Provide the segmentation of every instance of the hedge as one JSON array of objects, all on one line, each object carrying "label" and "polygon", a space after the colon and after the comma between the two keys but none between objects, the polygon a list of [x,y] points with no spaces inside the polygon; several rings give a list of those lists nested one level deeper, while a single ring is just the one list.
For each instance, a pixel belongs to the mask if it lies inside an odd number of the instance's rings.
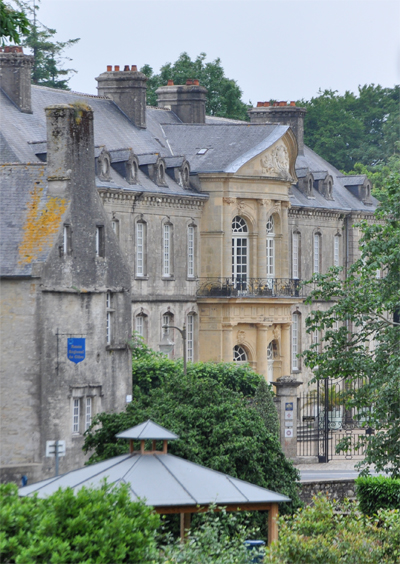
[{"label": "hedge", "polygon": [[366,515],[372,516],[377,513],[379,509],[400,509],[400,479],[396,479],[382,476],[374,477],[360,477],[355,480],[356,488],[356,493],[361,511]]},{"label": "hedge", "polygon": [[19,498],[16,484],[2,484],[0,488],[0,562],[5,563],[35,564],[39,563],[54,564],[106,564],[154,562],[158,556],[155,534],[160,522],[159,516],[152,512],[152,508],[145,506],[143,502],[131,502],[126,485],[111,489],[105,484],[99,489],[82,488],[75,493],[71,488],[59,490],[45,498],[41,499],[36,496]]}]

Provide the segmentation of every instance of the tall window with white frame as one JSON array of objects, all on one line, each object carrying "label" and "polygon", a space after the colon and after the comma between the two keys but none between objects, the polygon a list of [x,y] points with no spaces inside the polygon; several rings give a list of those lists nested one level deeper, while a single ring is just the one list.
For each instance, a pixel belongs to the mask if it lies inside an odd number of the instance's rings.
[{"label": "tall window with white frame", "polygon": [[300,239],[300,235],[298,232],[294,232],[292,238],[292,278],[295,279],[299,279],[300,277],[299,253]]},{"label": "tall window with white frame", "polygon": [[164,277],[171,276],[171,224],[165,223],[163,226],[163,268],[162,273]]},{"label": "tall window with white frame", "polygon": [[186,335],[187,356],[187,360],[193,362],[194,358],[194,314],[190,314],[187,316]]},{"label": "tall window with white frame", "polygon": [[112,315],[113,311],[112,306],[112,296],[111,292],[107,292],[106,297],[106,339],[107,345],[111,344],[112,338]]},{"label": "tall window with white frame", "polygon": [[136,224],[136,276],[140,277],[145,276],[145,229],[146,225],[144,222],[138,221]]},{"label": "tall window with white frame", "polygon": [[300,318],[299,314],[295,313],[292,316],[292,328],[291,326],[292,332],[292,371],[299,371],[300,367],[299,358],[296,356],[300,353],[299,340],[299,322]]},{"label": "tall window with white frame", "polygon": [[138,314],[135,318],[135,330],[139,336],[140,335],[143,339],[145,336],[145,316],[142,314]]},{"label": "tall window with white frame", "polygon": [[86,397],[85,414],[85,430],[88,430],[91,424],[92,418],[92,397]]},{"label": "tall window with white frame", "polygon": [[78,398],[73,400],[73,423],[72,430],[74,434],[79,433],[80,431],[80,399]]},{"label": "tall window with white frame", "polygon": [[339,253],[340,245],[340,237],[339,235],[335,235],[334,238],[334,265],[335,267],[339,267],[340,263]]},{"label": "tall window with white frame", "polygon": [[245,291],[247,287],[248,265],[248,227],[246,222],[241,216],[236,216],[232,222],[232,277],[235,287],[241,291]]},{"label": "tall window with white frame", "polygon": [[266,224],[266,263],[267,273],[266,271],[267,278],[274,278],[275,274],[275,244],[274,240],[275,234],[274,218],[271,214]]},{"label": "tall window with white frame", "polygon": [[187,277],[192,279],[195,275],[195,228],[192,224],[188,226],[187,237]]},{"label": "tall window with white frame", "polygon": [[314,244],[313,245],[313,273],[316,274],[320,274],[321,272],[320,258],[321,252],[321,236],[319,233],[315,233],[313,239]]}]

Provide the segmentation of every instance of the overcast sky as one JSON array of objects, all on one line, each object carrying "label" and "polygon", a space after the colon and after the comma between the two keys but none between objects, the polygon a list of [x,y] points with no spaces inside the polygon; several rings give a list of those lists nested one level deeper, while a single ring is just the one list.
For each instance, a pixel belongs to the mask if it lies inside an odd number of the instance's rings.
[{"label": "overcast sky", "polygon": [[44,24],[57,30],[56,39],[60,41],[80,37],[79,43],[66,52],[73,60],[68,64],[79,72],[70,80],[71,90],[97,94],[95,77],[106,70],[107,65],[142,65],[148,62],[157,72],[162,64],[175,61],[181,52],[187,51],[193,59],[201,52],[206,52],[208,62],[220,57],[226,76],[236,80],[243,91],[243,100],[255,102],[272,99],[285,100],[309,99],[317,94],[319,89],[333,89],[343,93],[347,90],[356,92],[358,85],[374,83],[391,88],[400,81],[400,1],[380,0],[98,0],[41,0],[39,18]]}]

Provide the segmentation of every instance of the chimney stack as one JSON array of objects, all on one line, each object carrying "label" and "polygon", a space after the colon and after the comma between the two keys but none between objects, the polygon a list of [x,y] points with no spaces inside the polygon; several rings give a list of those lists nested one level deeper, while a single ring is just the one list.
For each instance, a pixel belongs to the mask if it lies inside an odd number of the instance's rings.
[{"label": "chimney stack", "polygon": [[31,71],[34,61],[34,57],[24,54],[22,48],[17,46],[8,46],[0,48],[0,87],[16,106],[24,113],[32,113],[31,100]]},{"label": "chimney stack", "polygon": [[111,65],[107,65],[107,71],[96,78],[98,85],[98,95],[112,99],[115,103],[138,128],[146,128],[146,88],[147,77],[142,73],[138,71],[136,65],[132,65],[130,70],[129,64],[124,66],[124,70],[120,70],[120,66],[114,65],[114,72]]},{"label": "chimney stack", "polygon": [[256,124],[275,123],[273,124],[287,125],[291,127],[296,137],[298,146],[298,155],[304,155],[304,116],[306,112],[306,108],[296,106],[295,102],[279,101],[281,102],[274,102],[272,106],[267,102],[258,102],[256,108],[252,108],[249,112],[250,122]]},{"label": "chimney stack", "polygon": [[180,118],[183,123],[194,124],[205,124],[205,110],[207,89],[199,84],[198,79],[191,79],[186,81],[186,85],[174,85],[172,81],[168,81],[168,85],[157,89],[156,93],[158,97],[158,106],[162,108],[169,108]]},{"label": "chimney stack", "polygon": [[93,112],[91,108],[84,103],[78,102],[74,104],[62,104],[50,106],[45,109],[47,128],[47,167],[49,194],[56,196],[63,196],[74,191],[75,186],[79,187],[80,197],[85,198],[90,191],[94,189],[95,168],[94,151]]}]

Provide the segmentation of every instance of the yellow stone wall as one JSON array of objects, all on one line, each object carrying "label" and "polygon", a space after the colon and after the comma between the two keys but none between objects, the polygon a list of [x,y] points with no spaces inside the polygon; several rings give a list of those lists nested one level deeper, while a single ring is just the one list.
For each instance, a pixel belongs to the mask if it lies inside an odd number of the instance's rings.
[{"label": "yellow stone wall", "polygon": [[[200,229],[201,260],[200,275],[200,284],[208,278],[230,278],[232,274],[232,220],[236,215],[245,219],[249,229],[248,242],[248,277],[266,279],[266,224],[269,217],[273,215],[275,226],[275,278],[289,278],[288,241],[288,227],[289,191],[291,183],[295,180],[294,163],[298,151],[290,131],[274,145],[245,163],[235,173],[201,174],[202,190],[209,193],[210,197],[203,210]],[[290,373],[290,342],[291,306],[302,301],[298,298],[237,297],[211,298],[198,298],[200,328],[199,333],[199,350],[200,360],[233,361],[233,347],[238,344],[245,348],[251,365],[267,379],[268,371],[267,349],[270,342],[274,343],[273,380]],[[286,168],[273,170],[273,155],[282,148],[288,158]]]}]

